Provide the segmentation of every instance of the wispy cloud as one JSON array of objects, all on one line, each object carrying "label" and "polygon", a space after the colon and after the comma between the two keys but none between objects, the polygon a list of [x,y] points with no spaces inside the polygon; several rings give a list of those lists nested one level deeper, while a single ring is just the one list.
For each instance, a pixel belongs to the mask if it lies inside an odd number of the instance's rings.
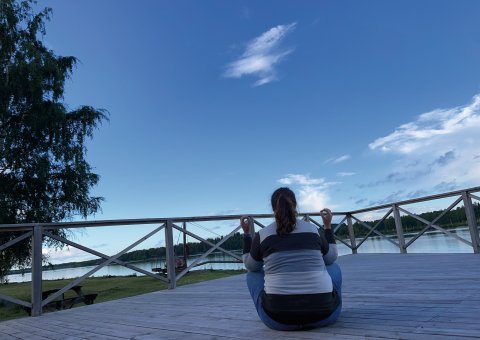
[{"label": "wispy cloud", "polygon": [[364,188],[373,187],[383,184],[390,183],[398,183],[402,182],[411,181],[431,174],[440,168],[452,163],[456,158],[454,150],[450,150],[441,155],[433,160],[427,164],[424,162],[416,161],[411,163],[404,167],[400,170],[396,170],[389,173],[383,178],[367,184],[363,184],[359,185],[360,188]]},{"label": "wispy cloud", "polygon": [[403,189],[392,193],[391,194],[387,196],[382,198],[383,199],[369,201],[369,202],[368,206],[383,205],[383,204],[392,203],[402,200],[404,196],[404,191]]},{"label": "wispy cloud", "polygon": [[209,216],[228,215],[236,215],[240,213],[240,209],[238,208],[235,208],[231,209],[227,209],[223,210],[211,211],[205,215]]},{"label": "wispy cloud", "polygon": [[278,182],[282,184],[292,186],[292,189],[297,192],[297,200],[299,205],[299,209],[304,212],[310,212],[319,210],[326,207],[334,207],[331,203],[330,197],[328,192],[328,188],[333,185],[338,184],[335,182],[329,182],[324,179],[326,178],[312,178],[307,174],[289,174],[285,177],[278,180]]},{"label": "wispy cloud", "polygon": [[455,160],[456,156],[455,157],[455,152],[452,150],[450,150],[436,159],[431,163],[431,166],[437,165],[442,166],[444,166],[450,163]]},{"label": "wispy cloud", "polygon": [[343,177],[347,177],[352,176],[356,174],[355,172],[339,172],[338,171],[337,176]]},{"label": "wispy cloud", "polygon": [[99,244],[91,246],[92,249],[97,249],[106,247],[109,245],[106,243],[103,243]]},{"label": "wispy cloud", "polygon": [[[420,115],[413,121],[402,125],[395,129],[391,134],[378,138],[368,145],[371,150],[399,156],[398,160],[385,167],[387,174],[384,178],[359,187],[371,187],[381,185],[391,185],[391,189],[397,199],[403,199],[438,192],[450,191],[458,188],[477,185],[480,177],[480,163],[477,158],[480,141],[480,94],[473,97],[472,101],[467,105],[444,109],[436,109]],[[403,192],[398,191],[398,183],[402,183],[403,188],[410,188]]]},{"label": "wispy cloud", "polygon": [[351,158],[349,154],[346,154],[341,156],[327,159],[324,163],[325,164],[335,164],[343,162]]},{"label": "wispy cloud", "polygon": [[258,86],[263,85],[278,79],[275,67],[288,55],[293,52],[293,48],[282,48],[281,43],[296,27],[296,23],[291,23],[287,25],[279,25],[270,29],[248,43],[244,52],[238,59],[228,64],[225,71],[224,76],[231,78],[240,78],[244,76],[254,76],[259,78],[253,85]]},{"label": "wispy cloud", "polygon": [[480,107],[480,95],[476,95],[469,105],[447,109],[437,109],[420,115],[416,121],[404,124],[399,127],[392,133],[384,137],[379,138],[369,144],[369,148],[373,150],[378,149],[406,154],[411,153],[423,147],[431,146],[436,140],[444,138],[449,135],[456,135],[460,132],[475,126],[480,126],[480,117],[479,113]]},{"label": "wispy cloud", "polygon": [[457,184],[455,179],[452,180],[448,182],[443,181],[435,186],[434,189],[437,191],[443,192],[448,191],[452,191],[458,189],[458,184]]},{"label": "wispy cloud", "polygon": [[286,177],[279,179],[278,182],[282,184],[289,185],[295,184],[305,186],[319,185],[323,186],[328,184],[325,180],[324,178],[312,178],[308,175],[298,174],[287,174]]}]

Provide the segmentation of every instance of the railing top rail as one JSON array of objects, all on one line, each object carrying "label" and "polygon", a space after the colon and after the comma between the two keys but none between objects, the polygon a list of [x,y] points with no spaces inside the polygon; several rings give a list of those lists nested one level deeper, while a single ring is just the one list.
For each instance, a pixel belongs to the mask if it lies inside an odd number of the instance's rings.
[{"label": "railing top rail", "polygon": [[[99,227],[112,226],[132,225],[149,224],[161,224],[171,220],[172,223],[187,222],[199,222],[218,221],[238,219],[242,216],[250,216],[256,219],[263,218],[273,218],[274,214],[243,214],[239,215],[224,215],[202,216],[180,217],[158,218],[130,219],[106,220],[82,221],[63,222],[53,223],[33,223],[11,224],[6,224],[0,225],[0,231],[10,231],[29,230],[35,225],[44,227],[48,229],[65,228]],[[309,213],[310,216],[321,215],[318,213]],[[344,213],[337,212],[333,214],[339,215],[346,214]],[[308,213],[302,213],[299,215],[305,215]]]},{"label": "railing top rail", "polygon": [[[247,215],[256,219],[265,218],[273,218],[274,214],[242,214],[240,215],[226,215],[179,217],[161,218],[126,219],[108,220],[78,221],[51,223],[36,223],[6,224],[0,225],[0,231],[15,231],[30,230],[34,226],[41,226],[47,229],[70,228],[97,227],[116,226],[151,224],[162,224],[172,220],[172,223],[187,222],[200,222],[217,221],[238,219],[242,216]],[[475,192],[480,191],[480,186],[466,189],[428,196],[370,207],[352,211],[342,212],[334,212],[333,215],[338,215],[355,214],[389,208],[393,205],[403,205],[444,198],[459,195],[463,192]],[[300,213],[300,215],[320,216],[320,212],[312,212],[310,213]]]}]

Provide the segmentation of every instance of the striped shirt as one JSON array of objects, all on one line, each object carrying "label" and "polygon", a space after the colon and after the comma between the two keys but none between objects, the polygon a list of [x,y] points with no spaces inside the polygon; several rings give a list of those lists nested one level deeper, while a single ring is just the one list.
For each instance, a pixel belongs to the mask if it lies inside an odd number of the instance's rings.
[{"label": "striped shirt", "polygon": [[340,303],[340,298],[333,288],[332,280],[326,269],[326,265],[332,264],[337,258],[337,250],[332,230],[328,229],[323,233],[319,233],[316,226],[303,220],[297,220],[294,230],[289,234],[282,236],[277,235],[275,222],[257,232],[253,238],[246,234],[244,238],[244,249],[243,260],[246,267],[249,271],[258,271],[263,269],[265,273],[265,283],[262,303],[265,310],[273,319],[285,323],[305,323],[318,321],[330,315]]}]

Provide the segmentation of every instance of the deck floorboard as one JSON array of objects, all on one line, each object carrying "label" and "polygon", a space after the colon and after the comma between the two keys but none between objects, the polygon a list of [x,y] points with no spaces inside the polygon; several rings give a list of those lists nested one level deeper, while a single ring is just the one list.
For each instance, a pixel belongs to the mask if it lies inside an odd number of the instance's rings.
[{"label": "deck floorboard", "polygon": [[119,300],[85,306],[63,311],[48,313],[36,318],[24,318],[0,322],[0,339],[159,339],[216,339],[220,338],[241,339],[271,338],[288,339],[409,339],[471,339],[480,337],[480,324],[477,319],[480,314],[480,254],[359,254],[340,257],[338,261],[343,271],[343,312],[337,323],[328,327],[308,331],[294,332],[279,332],[268,329],[258,318],[247,291],[244,274],[222,279],[180,287],[171,291],[161,291]]}]

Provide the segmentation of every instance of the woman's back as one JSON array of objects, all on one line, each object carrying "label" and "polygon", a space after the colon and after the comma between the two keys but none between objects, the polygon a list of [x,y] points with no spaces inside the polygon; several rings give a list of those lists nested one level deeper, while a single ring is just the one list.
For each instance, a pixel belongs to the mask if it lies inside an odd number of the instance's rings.
[{"label": "woman's back", "polygon": [[295,229],[289,234],[282,236],[277,235],[276,230],[276,223],[273,223],[267,227],[259,231],[260,251],[262,255],[264,263],[265,279],[265,292],[268,294],[312,294],[332,292],[332,281],[326,270],[323,252],[327,253],[330,252],[329,257],[333,262],[336,257],[336,247],[330,247],[323,237],[319,235],[316,227],[310,223],[298,219]]}]

